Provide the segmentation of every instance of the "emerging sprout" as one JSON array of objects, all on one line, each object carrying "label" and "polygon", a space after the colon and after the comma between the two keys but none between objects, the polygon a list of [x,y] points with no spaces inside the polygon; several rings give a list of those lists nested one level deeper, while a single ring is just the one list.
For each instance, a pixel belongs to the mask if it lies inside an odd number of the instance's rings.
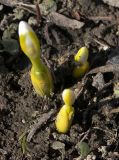
[{"label": "emerging sprout", "polygon": [[68,89],[65,89],[63,92],[62,96],[64,101],[65,103],[66,101],[65,105],[62,106],[57,116],[55,123],[56,127],[58,131],[58,132],[63,133],[67,133],[70,128],[70,126],[71,126],[74,115],[74,108],[72,107],[72,103],[73,104],[75,100],[75,96],[72,90]]},{"label": "emerging sprout", "polygon": [[56,124],[56,129],[57,127],[58,132],[63,133],[67,133],[71,125],[74,115],[74,108],[72,106],[64,105],[60,110],[57,116],[55,124]]},{"label": "emerging sprout", "polygon": [[74,60],[77,62],[79,62],[79,64],[84,65],[82,64],[86,64],[85,63],[88,59],[89,52],[87,48],[85,47],[83,47],[79,49],[78,53],[74,56]]},{"label": "emerging sprout", "polygon": [[51,95],[50,94],[53,90],[53,82],[51,74],[47,66],[45,66],[40,58],[40,46],[39,41],[35,33],[30,26],[26,22],[22,21],[19,24],[19,29],[18,29],[20,44],[21,48],[26,55],[27,55],[30,60],[32,64],[31,73],[30,71],[31,80],[36,92],[42,97],[46,95],[47,96]]},{"label": "emerging sprout", "polygon": [[88,62],[84,62],[86,63],[81,66],[76,66],[73,71],[73,76],[76,78],[83,76],[89,69],[89,63]]},{"label": "emerging sprout", "polygon": [[75,101],[75,96],[74,92],[70,89],[65,89],[62,94],[62,96],[63,100],[66,105],[73,105]]},{"label": "emerging sprout", "polygon": [[86,47],[81,47],[83,48],[79,49],[78,53],[74,56],[74,59],[76,63],[76,65],[73,70],[73,76],[76,78],[83,76],[89,69],[89,64],[87,60],[88,60],[89,51],[88,50]]}]

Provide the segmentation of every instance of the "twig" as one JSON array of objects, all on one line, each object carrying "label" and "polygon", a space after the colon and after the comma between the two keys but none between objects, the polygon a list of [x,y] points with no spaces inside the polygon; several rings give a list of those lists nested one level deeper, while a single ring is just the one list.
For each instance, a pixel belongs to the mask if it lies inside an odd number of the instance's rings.
[{"label": "twig", "polygon": [[37,24],[39,26],[41,22],[41,15],[40,8],[37,0],[36,5],[36,12]]},{"label": "twig", "polygon": [[54,36],[55,39],[57,44],[60,45],[61,43],[57,33],[53,28],[51,31],[53,36]]},{"label": "twig", "polygon": [[[117,64],[113,65],[108,65],[95,68],[90,71],[86,74],[85,75],[82,80],[82,82],[81,82],[79,87],[76,87],[80,89],[79,90],[77,94],[76,95],[77,98],[80,96],[83,91],[85,85],[88,79],[88,75],[94,74],[99,72],[103,73],[110,72],[116,72],[114,71],[118,72],[119,70],[119,65]],[[110,83],[105,84],[103,88],[100,90],[99,91],[99,92],[98,91],[96,95],[98,96],[99,93],[101,93],[102,90],[104,90],[104,88],[108,87],[110,85],[117,80],[113,80],[109,82]]]},{"label": "twig", "polygon": [[33,14],[36,15],[36,6],[35,5],[27,4],[20,2],[16,4],[16,6],[25,10],[28,11],[28,12]]},{"label": "twig", "polygon": [[53,109],[47,113],[45,113],[39,118],[38,122],[34,124],[29,133],[27,137],[27,142],[30,142],[35,133],[40,127],[46,123],[47,123],[47,122],[56,112],[56,110],[53,110]]},{"label": "twig", "polygon": [[81,142],[82,142],[86,139],[89,134],[91,130],[92,129],[90,129],[86,131],[83,137],[80,141]]},{"label": "twig", "polygon": [[119,107],[117,108],[115,108],[110,110],[110,114],[115,113],[119,113]]},{"label": "twig", "polygon": [[96,37],[93,37],[93,40],[97,43],[102,46],[104,50],[106,50],[110,48],[111,47],[108,43],[103,40]]},{"label": "twig", "polygon": [[107,65],[95,68],[90,71],[86,74],[86,76],[92,74],[100,72],[102,73],[111,72],[118,72],[119,70],[119,64],[115,64],[113,65]]},{"label": "twig", "polygon": [[112,21],[113,19],[113,17],[111,16],[92,16],[87,18],[94,21],[100,21],[98,20],[107,21]]},{"label": "twig", "polygon": [[50,38],[48,29],[50,25],[51,24],[46,24],[44,28],[44,36],[47,43],[47,44],[52,46],[52,40]]},{"label": "twig", "polygon": [[[119,70],[119,64],[115,64],[113,65],[107,65],[95,68],[86,73],[84,77],[83,78],[81,84],[82,82],[82,88],[84,86],[88,79],[88,75],[95,74],[101,72],[101,73],[112,72],[118,72]],[[112,83],[110,80],[109,84],[109,86],[111,82]],[[108,87],[108,84],[107,85]]]}]

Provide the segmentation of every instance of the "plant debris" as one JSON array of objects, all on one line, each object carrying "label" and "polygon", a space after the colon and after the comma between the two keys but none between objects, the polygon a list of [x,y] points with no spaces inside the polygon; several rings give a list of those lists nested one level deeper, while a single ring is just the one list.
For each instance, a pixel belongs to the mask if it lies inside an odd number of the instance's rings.
[{"label": "plant debris", "polygon": [[117,0],[103,0],[103,2],[115,7],[119,7],[119,1]]},{"label": "plant debris", "polygon": [[71,19],[58,13],[54,12],[53,12],[48,15],[48,19],[47,19],[49,22],[54,24],[58,26],[68,28],[73,30],[82,28],[84,25],[84,23],[76,20]]},{"label": "plant debris", "polygon": [[30,131],[29,132],[27,138],[27,142],[30,142],[33,136],[38,129],[40,129],[40,127],[46,123],[47,123],[48,120],[54,115],[56,111],[52,110],[50,111],[48,112],[50,113],[45,113],[42,115],[41,116],[38,120],[38,122],[34,124]]}]

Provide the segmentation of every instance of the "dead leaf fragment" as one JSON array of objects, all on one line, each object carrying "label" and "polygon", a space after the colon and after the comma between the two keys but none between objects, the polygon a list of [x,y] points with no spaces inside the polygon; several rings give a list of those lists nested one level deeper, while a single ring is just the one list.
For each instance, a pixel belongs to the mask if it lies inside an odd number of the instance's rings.
[{"label": "dead leaf fragment", "polygon": [[119,0],[103,0],[103,2],[115,7],[119,7]]},{"label": "dead leaf fragment", "polygon": [[8,26],[7,27],[4,31],[3,34],[2,39],[9,39],[13,37],[13,35],[15,35],[17,31],[18,25],[16,23],[12,23]]},{"label": "dead leaf fragment", "polygon": [[93,81],[92,86],[93,86],[99,90],[103,88],[105,83],[104,80],[103,74],[99,72],[100,73],[95,74],[97,75],[93,77]]},{"label": "dead leaf fragment", "polygon": [[73,19],[71,19],[63,15],[56,12],[51,12],[48,16],[48,20],[47,18],[48,21],[53,23],[58,26],[72,29],[73,30],[82,28],[84,25],[84,23]]}]

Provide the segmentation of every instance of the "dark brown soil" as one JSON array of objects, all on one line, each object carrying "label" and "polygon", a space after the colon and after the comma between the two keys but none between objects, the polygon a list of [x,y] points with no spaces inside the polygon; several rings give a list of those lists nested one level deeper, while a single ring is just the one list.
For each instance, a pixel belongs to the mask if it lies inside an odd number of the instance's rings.
[{"label": "dark brown soil", "polygon": [[[89,160],[93,160],[97,159],[104,160],[115,160],[119,159],[119,138],[118,134],[119,118],[119,112],[118,108],[119,102],[119,98],[114,96],[115,83],[118,84],[118,72],[114,66],[115,64],[119,65],[119,52],[118,48],[119,36],[119,8],[115,8],[105,4],[100,0],[85,0],[65,1],[56,0],[57,12],[72,19],[75,19],[85,23],[81,29],[72,29],[55,25],[47,22],[46,16],[39,15],[37,8],[36,10],[37,16],[30,12],[22,8],[23,12],[23,16],[15,19],[14,17],[20,15],[20,13],[15,14],[14,10],[19,11],[18,5],[12,6],[13,1],[1,1],[1,7],[4,7],[0,11],[0,34],[1,38],[14,38],[19,43],[17,31],[17,27],[20,20],[28,21],[29,18],[33,18],[31,26],[33,27],[38,36],[41,41],[41,49],[43,60],[49,64],[55,76],[55,93],[50,99],[46,99],[41,98],[35,93],[30,80],[29,72],[31,65],[27,57],[20,50],[15,54],[5,51],[0,52],[0,160],[59,160],[63,159],[68,160],[79,160],[81,159],[79,147],[76,147],[78,144],[82,140],[88,144],[90,148],[90,152],[87,158]],[[39,128],[35,133],[32,138],[27,144],[27,149],[24,154],[22,148],[19,137],[24,134],[26,138],[29,132],[44,113],[50,114],[51,109],[58,112],[62,104],[61,94],[64,88],[71,87],[80,90],[78,80],[80,83],[84,82],[83,90],[77,99],[75,105],[75,116],[70,131],[66,134],[59,134],[56,130],[54,123],[56,114],[54,114],[43,124]],[[71,74],[71,68],[72,56],[84,45],[88,46],[90,54],[89,53],[90,70],[101,66],[105,66],[103,71],[96,71],[95,73],[87,75],[86,79],[75,80]],[[108,72],[106,65],[111,65],[112,69]],[[29,0],[22,2],[24,3],[33,4],[33,2]],[[4,49],[0,41],[0,50]],[[106,46],[108,49],[104,50]]]}]

